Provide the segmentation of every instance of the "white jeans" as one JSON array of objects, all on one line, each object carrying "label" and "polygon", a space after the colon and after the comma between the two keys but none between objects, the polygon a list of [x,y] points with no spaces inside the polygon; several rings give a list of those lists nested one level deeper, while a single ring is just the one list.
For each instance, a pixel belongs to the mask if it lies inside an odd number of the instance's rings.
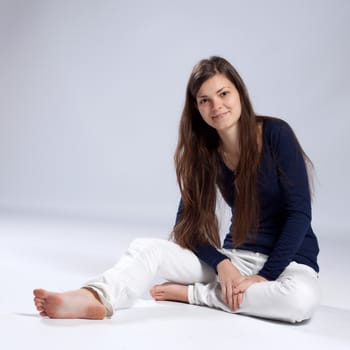
[{"label": "white jeans", "polygon": [[[99,276],[87,282],[84,287],[94,288],[107,310],[108,317],[113,314],[113,309],[124,308],[128,307],[150,287],[156,275],[173,282],[189,285],[188,292],[188,299],[191,304],[202,305],[221,309],[228,312],[234,312],[222,302],[220,285],[213,269],[200,261],[194,253],[170,241],[158,239],[135,239],[116,265]],[[305,265],[291,262],[276,281],[256,283],[249,287],[244,294],[243,302],[236,313],[241,313],[254,316],[293,322],[299,322],[311,317],[314,311],[320,302],[320,288],[318,280],[318,274],[311,268]],[[267,259],[267,255],[241,250],[220,249],[220,251],[227,256],[243,275],[249,275],[256,274],[262,267]]]}]

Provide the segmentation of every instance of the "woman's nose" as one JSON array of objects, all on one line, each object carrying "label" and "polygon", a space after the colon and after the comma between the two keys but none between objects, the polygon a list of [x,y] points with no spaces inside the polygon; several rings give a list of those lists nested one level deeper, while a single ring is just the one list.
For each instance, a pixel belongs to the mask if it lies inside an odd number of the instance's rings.
[{"label": "woman's nose", "polygon": [[221,101],[219,99],[215,98],[214,100],[213,98],[212,105],[212,109],[215,110],[221,109],[222,107]]}]

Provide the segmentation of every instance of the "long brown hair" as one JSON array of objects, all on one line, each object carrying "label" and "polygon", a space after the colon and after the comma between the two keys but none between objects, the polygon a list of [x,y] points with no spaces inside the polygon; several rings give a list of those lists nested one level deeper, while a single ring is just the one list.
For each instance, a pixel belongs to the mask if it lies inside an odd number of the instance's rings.
[{"label": "long brown hair", "polygon": [[189,79],[186,91],[186,97],[179,128],[179,136],[175,156],[176,173],[182,200],[182,209],[172,234],[176,242],[182,246],[193,250],[197,247],[208,243],[216,247],[221,246],[218,221],[215,213],[217,188],[220,177],[221,162],[219,153],[220,139],[216,130],[204,122],[197,108],[196,96],[202,84],[210,78],[219,73],[224,74],[235,86],[239,93],[242,111],[238,124],[239,136],[240,158],[236,171],[234,185],[235,193],[234,218],[232,229],[234,236],[233,242],[236,247],[245,241],[250,233],[257,230],[259,214],[259,208],[257,190],[257,171],[260,157],[257,140],[257,129],[256,116],[253,110],[244,82],[233,66],[227,61],[220,57],[214,56],[208,59],[201,60],[194,68]]}]

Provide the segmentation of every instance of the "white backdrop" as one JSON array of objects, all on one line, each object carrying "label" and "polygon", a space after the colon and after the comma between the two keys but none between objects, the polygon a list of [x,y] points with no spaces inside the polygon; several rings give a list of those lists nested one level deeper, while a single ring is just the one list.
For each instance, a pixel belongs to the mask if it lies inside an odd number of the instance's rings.
[{"label": "white backdrop", "polygon": [[316,195],[314,203],[314,223],[326,227],[347,227],[348,200],[350,193],[347,177],[349,172],[350,28],[350,2],[346,0],[241,1],[223,0],[219,2],[205,0],[149,1],[35,0],[0,0],[0,211],[5,212],[23,212],[55,214],[140,222],[173,223],[178,200],[178,193],[173,164],[173,154],[176,144],[178,123],[189,73],[199,59],[215,54],[224,56],[234,64],[245,80],[257,112],[281,117],[287,120],[295,130],[305,150],[314,162],[316,170]]}]

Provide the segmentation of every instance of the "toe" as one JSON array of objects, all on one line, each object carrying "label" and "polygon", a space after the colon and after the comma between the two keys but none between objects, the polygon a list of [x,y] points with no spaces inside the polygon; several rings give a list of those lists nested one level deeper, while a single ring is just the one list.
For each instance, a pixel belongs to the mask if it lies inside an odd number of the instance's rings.
[{"label": "toe", "polygon": [[33,292],[33,293],[36,298],[45,299],[47,297],[48,293],[46,290],[42,289],[35,289]]},{"label": "toe", "polygon": [[155,285],[149,290],[151,291],[149,291],[152,297],[157,293],[157,287],[159,286]]},{"label": "toe", "polygon": [[45,302],[41,300],[35,300],[34,302],[35,306],[39,307],[37,306],[43,306]]},{"label": "toe", "polygon": [[162,285],[158,284],[157,284],[152,287],[152,288],[156,290],[160,288]]}]

